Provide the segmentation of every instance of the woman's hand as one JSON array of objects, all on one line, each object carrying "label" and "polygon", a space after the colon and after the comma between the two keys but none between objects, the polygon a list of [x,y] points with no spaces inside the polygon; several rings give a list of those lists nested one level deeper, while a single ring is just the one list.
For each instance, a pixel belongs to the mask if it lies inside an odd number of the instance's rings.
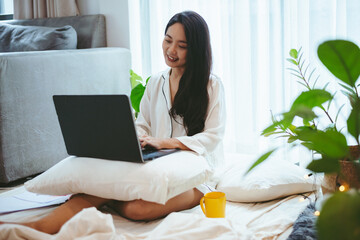
[{"label": "woman's hand", "polygon": [[190,149],[180,142],[178,139],[174,138],[167,138],[165,139],[152,137],[150,136],[145,135],[140,137],[139,136],[140,143],[142,148],[148,147],[158,149],[164,149],[177,148],[183,150],[190,150]]},{"label": "woman's hand", "polygon": [[142,148],[149,147],[149,148],[162,149],[164,144],[164,139],[156,138],[149,136],[145,135],[140,137],[139,136],[140,143]]}]

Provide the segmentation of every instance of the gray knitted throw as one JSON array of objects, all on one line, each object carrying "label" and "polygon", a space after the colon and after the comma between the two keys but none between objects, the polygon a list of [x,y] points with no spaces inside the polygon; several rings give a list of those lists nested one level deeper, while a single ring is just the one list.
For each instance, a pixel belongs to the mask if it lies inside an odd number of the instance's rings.
[{"label": "gray knitted throw", "polygon": [[294,224],[292,233],[290,235],[287,240],[316,240],[317,238],[317,234],[315,226],[316,218],[314,215],[315,208],[314,204],[309,204],[306,208],[299,216],[295,222]]}]

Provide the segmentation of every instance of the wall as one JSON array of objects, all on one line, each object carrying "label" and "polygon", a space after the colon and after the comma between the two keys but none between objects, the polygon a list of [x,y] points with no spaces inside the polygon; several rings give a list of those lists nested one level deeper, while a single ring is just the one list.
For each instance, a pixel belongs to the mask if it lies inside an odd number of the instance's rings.
[{"label": "wall", "polygon": [[107,34],[107,43],[109,47],[122,47],[130,49],[129,24],[128,0],[77,0],[78,7],[81,15],[96,14],[103,14],[106,16]]}]

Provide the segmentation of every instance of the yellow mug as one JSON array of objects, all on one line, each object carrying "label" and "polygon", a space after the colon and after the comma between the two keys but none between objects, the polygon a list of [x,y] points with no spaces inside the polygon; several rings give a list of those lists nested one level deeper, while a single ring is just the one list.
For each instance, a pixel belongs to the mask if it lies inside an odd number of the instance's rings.
[{"label": "yellow mug", "polygon": [[200,205],[206,217],[211,218],[224,218],[225,216],[225,210],[226,200],[225,193],[221,192],[210,192],[206,194],[205,195],[205,196],[201,198],[200,203]]}]

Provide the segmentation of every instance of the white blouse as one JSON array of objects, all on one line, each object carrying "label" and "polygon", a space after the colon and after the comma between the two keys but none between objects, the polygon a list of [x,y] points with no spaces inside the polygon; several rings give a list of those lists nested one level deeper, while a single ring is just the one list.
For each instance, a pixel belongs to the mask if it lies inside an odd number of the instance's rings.
[{"label": "white blouse", "polygon": [[209,104],[203,132],[198,133],[192,136],[187,136],[186,130],[183,124],[182,118],[178,116],[174,120],[171,116],[169,112],[172,106],[171,101],[169,78],[170,69],[151,77],[148,82],[147,86],[140,105],[140,113],[136,121],[136,125],[139,137],[146,134],[157,138],[176,138],[188,148],[205,157],[210,165],[213,169],[222,164],[224,158],[223,153],[222,139],[225,131],[225,106],[223,85],[218,77],[211,75],[208,87],[209,99]]}]

